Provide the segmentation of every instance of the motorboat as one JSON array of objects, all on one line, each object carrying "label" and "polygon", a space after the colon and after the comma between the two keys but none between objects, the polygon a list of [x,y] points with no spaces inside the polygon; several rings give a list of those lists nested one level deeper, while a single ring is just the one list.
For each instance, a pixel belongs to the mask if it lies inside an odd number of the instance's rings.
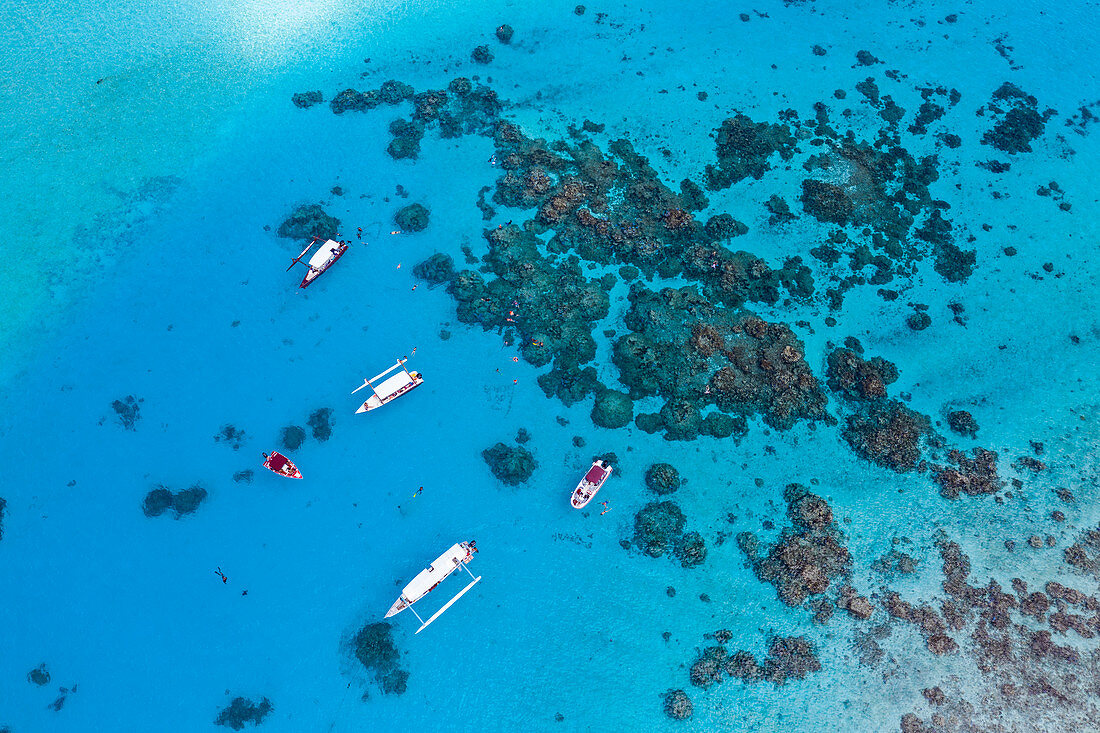
[{"label": "motorboat", "polygon": [[274,450],[271,454],[263,453],[265,460],[263,464],[264,467],[279,475],[290,478],[298,479],[302,479],[302,474],[293,462],[289,458]]},{"label": "motorboat", "polygon": [[[475,541],[471,540],[454,544],[411,580],[405,587],[384,617],[389,618],[407,609],[422,623],[415,633],[417,634],[433,622],[481,580],[481,576],[474,576],[467,566],[478,550]],[[461,568],[465,570],[473,579],[425,622],[412,606],[433,590],[448,577]]]},{"label": "motorboat", "polygon": [[613,472],[613,467],[603,460],[595,460],[590,468],[578,484],[571,496],[571,503],[574,508],[580,509],[585,507],[599,491]]},{"label": "motorboat", "polygon": [[287,269],[288,273],[295,264],[302,262],[302,258],[316,245],[321,244],[306,263],[307,270],[299,288],[306,288],[322,274],[340,259],[350,246],[347,242],[328,239],[321,243],[321,238],[315,237],[299,256],[295,258]]},{"label": "motorboat", "polygon": [[[376,409],[405,394],[421,384],[424,380],[421,374],[415,371],[409,371],[405,366],[407,359],[403,358],[398,360],[396,364],[380,374],[370,379],[365,379],[363,385],[353,390],[353,394],[366,387],[371,387],[373,394],[356,410],[357,414],[362,413]],[[402,371],[387,377],[392,372],[399,369]]]}]

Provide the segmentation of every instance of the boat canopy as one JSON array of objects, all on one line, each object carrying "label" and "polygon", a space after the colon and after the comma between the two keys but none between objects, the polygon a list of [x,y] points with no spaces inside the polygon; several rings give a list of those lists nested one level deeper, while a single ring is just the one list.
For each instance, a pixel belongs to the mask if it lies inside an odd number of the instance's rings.
[{"label": "boat canopy", "polygon": [[403,590],[401,596],[411,603],[415,603],[437,584],[456,570],[469,559],[469,553],[462,543],[456,543],[417,575]]},{"label": "boat canopy", "polygon": [[384,399],[398,392],[402,389],[413,383],[412,377],[405,371],[401,371],[374,387],[375,393]]},{"label": "boat canopy", "polygon": [[288,459],[284,456],[277,452],[273,452],[268,459],[268,464],[271,469],[276,471],[280,470],[289,463]]},{"label": "boat canopy", "polygon": [[593,465],[584,477],[584,481],[595,484],[598,484],[606,476],[607,472],[605,469],[598,465]]},{"label": "boat canopy", "polygon": [[329,239],[321,245],[315,253],[311,257],[309,261],[309,265],[314,268],[318,268],[323,265],[337,253],[342,245],[334,240]]}]

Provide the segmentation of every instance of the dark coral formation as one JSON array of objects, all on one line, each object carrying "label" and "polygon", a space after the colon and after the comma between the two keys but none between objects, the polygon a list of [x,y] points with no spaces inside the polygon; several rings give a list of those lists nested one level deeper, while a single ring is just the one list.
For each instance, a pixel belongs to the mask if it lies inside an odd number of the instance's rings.
[{"label": "dark coral formation", "polygon": [[798,606],[810,597],[825,594],[832,582],[849,574],[851,561],[843,536],[834,523],[832,512],[826,501],[799,484],[789,484],[784,491],[784,499],[788,504],[787,514],[793,526],[783,530],[774,545],[762,547],[758,539],[748,531],[737,535],[737,540],[759,580],[775,585],[779,599],[789,606]]},{"label": "dark coral formation", "polygon": [[389,129],[393,138],[386,150],[394,159],[417,159],[420,149],[420,142],[429,127],[436,127],[443,138],[455,138],[464,134],[487,133],[500,115],[502,104],[494,91],[482,85],[475,85],[468,79],[460,77],[453,80],[446,90],[430,90],[418,93],[407,85],[396,81],[386,81],[378,90],[358,91],[351,88],[340,93],[329,105],[337,115],[349,111],[367,111],[381,104],[394,105],[407,101],[412,102],[413,112],[410,119],[398,118],[391,123]]},{"label": "dark coral formation", "polygon": [[843,436],[853,450],[863,458],[884,467],[900,472],[910,471],[916,467],[921,454],[920,449],[922,439],[932,431],[928,417],[910,409],[896,400],[876,400],[862,403],[858,411],[847,418]]},{"label": "dark coral formation", "polygon": [[427,259],[414,266],[413,273],[416,277],[427,282],[432,286],[438,285],[450,282],[455,276],[454,262],[452,256],[442,253],[435,253]]},{"label": "dark coral formation", "polygon": [[631,423],[633,419],[633,402],[627,394],[612,389],[604,389],[597,394],[591,414],[591,419],[595,425],[607,428],[621,428]]},{"label": "dark coral formation", "polygon": [[677,504],[669,501],[652,502],[644,506],[635,516],[635,529],[634,544],[645,553],[654,557],[659,557],[669,550],[682,533],[687,519]]},{"label": "dark coral formation", "polygon": [[159,516],[170,509],[174,511],[176,520],[195,512],[207,495],[207,491],[200,486],[196,485],[176,493],[163,486],[158,486],[147,493],[143,501],[143,513],[150,518]]},{"label": "dark coral formation", "polygon": [[1038,110],[1038,103],[1035,97],[1029,95],[1011,83],[1006,82],[993,93],[990,103],[978,113],[988,112],[997,119],[993,127],[984,133],[981,142],[1008,154],[1015,154],[1033,151],[1030,143],[1042,135],[1046,121],[1056,113],[1049,109],[1040,114]]},{"label": "dark coral formation", "polygon": [[325,407],[314,410],[310,415],[307,422],[310,427],[314,439],[323,442],[328,440],[331,436],[332,432],[331,417],[333,412],[332,408]]},{"label": "dark coral formation", "polygon": [[972,458],[959,450],[951,450],[948,454],[948,461],[955,467],[932,465],[933,480],[941,487],[941,495],[952,500],[962,494],[973,496],[992,494],[1001,489],[1003,485],[997,471],[997,453],[976,446],[971,452]]},{"label": "dark coral formation", "polygon": [[1066,563],[1080,572],[1100,577],[1100,524],[1096,528],[1088,529],[1081,533],[1075,542],[1064,551],[1064,558]]},{"label": "dark coral formation", "polygon": [[4,535],[4,520],[7,503],[6,500],[0,497],[0,540],[2,540]]},{"label": "dark coral formation", "polygon": [[45,663],[42,663],[30,671],[27,675],[28,682],[40,687],[49,683],[51,679],[50,674]]},{"label": "dark coral formation", "polygon": [[145,400],[136,398],[131,394],[122,399],[113,401],[111,407],[115,412],[121,425],[127,430],[136,431],[136,423],[140,418],[140,404]]},{"label": "dark coral formation", "polygon": [[322,239],[333,239],[337,237],[341,222],[334,217],[328,215],[319,204],[306,204],[298,207],[279,225],[276,234],[281,237],[306,240],[316,237]]},{"label": "dark coral formation", "polygon": [[[487,282],[480,271],[464,270],[453,275],[447,290],[456,298],[458,318],[465,323],[478,324],[487,330],[500,329],[516,334],[509,340],[520,343],[522,357],[539,367],[555,360],[555,369],[539,380],[545,392],[557,396],[570,405],[597,389],[598,383],[593,369],[582,370],[579,365],[594,358],[597,346],[591,334],[595,323],[609,313],[608,297],[601,285],[584,277],[576,257],[556,262],[539,254],[540,240],[528,231],[510,225],[485,232],[489,248],[483,271],[496,277]],[[442,274],[439,266],[444,263],[438,259],[417,265],[421,275]]]},{"label": "dark coral formation", "polygon": [[406,232],[417,232],[425,230],[429,223],[430,211],[428,208],[419,203],[414,203],[399,210],[394,216],[394,221],[401,231]]},{"label": "dark coral formation", "polygon": [[962,410],[950,411],[947,416],[948,425],[953,432],[969,437],[974,438],[979,428],[978,424],[970,412]]},{"label": "dark coral formation", "polygon": [[712,190],[726,188],[748,177],[759,179],[770,169],[769,159],[777,153],[782,160],[791,160],[795,151],[795,141],[790,127],[785,124],[756,123],[744,114],[738,114],[723,122],[716,132],[718,165],[708,165],[706,169],[707,185]]},{"label": "dark coral formation", "polygon": [[[846,417],[842,434],[854,452],[869,461],[898,472],[905,472],[928,466],[922,459],[924,448],[943,448],[945,440],[933,431],[930,418],[888,397],[887,387],[899,378],[896,366],[880,357],[864,359],[862,345],[855,338],[848,338],[844,348],[834,348],[827,357],[827,383],[852,412]],[[947,451],[948,466],[931,463],[932,476],[946,498],[957,498],[960,494],[979,495],[994,493],[1003,486],[997,472],[997,454],[981,448],[973,448],[971,457],[956,449]],[[978,427],[969,413],[960,411],[949,414],[948,421],[954,430],[973,436]]]},{"label": "dark coral formation", "polygon": [[[786,430],[800,420],[828,420],[825,396],[805,361],[803,345],[786,325],[766,322],[754,316],[713,305],[693,287],[654,291],[632,284],[630,294],[631,307],[624,320],[632,332],[617,340],[612,357],[620,372],[620,381],[629,387],[631,397],[638,399],[657,394],[667,401],[659,413],[636,417],[637,425],[648,432],[663,430],[668,439],[692,439],[701,433],[723,437],[746,432],[745,417],[759,414],[768,425]],[[712,406],[718,410],[703,416],[703,409]]]},{"label": "dark coral formation", "polygon": [[838,393],[853,410],[847,417],[842,434],[854,452],[869,461],[899,472],[906,472],[915,469],[921,457],[922,444],[932,433],[930,418],[912,410],[896,400],[888,398],[887,387],[898,378],[898,371],[892,363],[880,357],[864,359],[863,348],[855,338],[848,338],[846,348],[836,348],[827,356],[827,382],[831,389]]},{"label": "dark coral formation", "polygon": [[357,633],[352,642],[354,655],[373,676],[374,680],[380,685],[384,694],[402,694],[406,691],[409,672],[400,667],[400,653],[394,643],[392,626],[387,622],[377,622],[366,625]]},{"label": "dark coral formation", "polygon": [[231,424],[225,424],[214,437],[215,442],[227,444],[235,451],[240,449],[247,440],[247,435],[244,430],[237,427]]},{"label": "dark coral formation", "polygon": [[503,24],[496,29],[495,34],[499,41],[504,44],[509,44],[514,35],[514,29],[509,24]]},{"label": "dark coral formation", "polygon": [[296,107],[304,109],[323,102],[323,95],[321,91],[311,91],[295,93],[292,97],[292,102]]},{"label": "dark coral formation", "polygon": [[306,432],[301,426],[287,426],[282,429],[281,434],[281,441],[282,447],[288,450],[295,450],[301,446],[306,437]]},{"label": "dark coral formation", "polygon": [[675,467],[667,463],[658,463],[650,466],[646,471],[645,480],[647,488],[660,495],[671,493],[677,490],[682,482],[680,474]]},{"label": "dark coral formation", "polygon": [[488,45],[479,45],[471,52],[471,58],[474,62],[482,64],[488,64],[492,62],[494,58],[494,55]]},{"label": "dark coral formation", "polygon": [[664,710],[667,716],[675,720],[685,720],[691,718],[693,714],[693,705],[689,697],[684,690],[680,689],[668,690],[664,695]]},{"label": "dark coral formation", "polygon": [[[1100,599],[1054,581],[1047,582],[1041,591],[1031,590],[1023,579],[1011,578],[1011,592],[1004,591],[995,578],[982,585],[970,585],[971,563],[959,545],[942,536],[936,543],[942,557],[945,598],[938,611],[927,604],[916,608],[893,593],[887,593],[884,606],[892,617],[917,625],[933,654],[964,654],[976,667],[980,675],[967,686],[981,696],[981,726],[977,725],[973,701],[932,692],[930,700],[938,707],[936,730],[1010,729],[1009,720],[1035,720],[1036,704],[1042,704],[1043,719],[1059,730],[1096,729],[1100,717],[1092,703],[1094,690],[1080,684],[1081,674],[1094,675],[1097,663],[1094,651],[1086,654],[1076,642],[1056,643],[1071,632],[1078,640],[1095,638],[1100,632]],[[911,730],[927,730],[914,713],[906,717]]]},{"label": "dark coral formation", "polygon": [[707,550],[704,538],[697,532],[684,532],[686,518],[679,506],[670,501],[649,502],[636,513],[634,523],[634,545],[643,552],[652,557],[659,557],[667,553],[678,559],[683,568],[692,568],[700,565],[706,560]]},{"label": "dark coral formation", "polygon": [[257,726],[261,724],[266,716],[272,712],[273,706],[269,700],[264,696],[258,704],[244,697],[235,697],[228,706],[221,711],[215,720],[215,724],[225,726],[235,730],[242,730],[247,722]]},{"label": "dark coral formation", "polygon": [[[707,647],[692,666],[690,672],[690,680],[693,685],[705,688],[722,681],[725,675],[748,683],[766,681],[779,686],[790,680],[800,680],[821,669],[814,645],[803,637],[773,637],[764,661],[759,663],[750,652],[742,650],[729,655],[724,645]],[[724,644],[728,637],[716,633],[715,639]]]},{"label": "dark coral formation", "polygon": [[868,400],[886,397],[888,385],[896,381],[899,375],[897,368],[894,364],[878,356],[865,360],[862,356],[862,347],[853,339],[850,344],[856,348],[838,348],[829,353],[827,360],[827,381],[829,388],[850,399],[861,400]]},{"label": "dark coral formation", "polygon": [[538,464],[531,452],[521,446],[512,447],[502,442],[498,442],[493,446],[484,450],[481,454],[494,476],[506,485],[511,486],[517,486],[528,481]]}]

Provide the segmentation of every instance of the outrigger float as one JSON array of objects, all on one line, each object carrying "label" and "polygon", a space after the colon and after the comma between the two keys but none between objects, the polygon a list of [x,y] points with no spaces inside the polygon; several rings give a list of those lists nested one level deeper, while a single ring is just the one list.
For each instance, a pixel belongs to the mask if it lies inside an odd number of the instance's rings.
[{"label": "outrigger float", "polygon": [[608,463],[602,460],[596,460],[577,486],[571,497],[571,503],[574,508],[580,509],[586,506],[602,487],[614,470]]},{"label": "outrigger float", "polygon": [[295,479],[302,479],[302,474],[293,462],[289,458],[274,450],[270,455],[263,453],[265,459],[263,466],[275,473],[282,476]]},{"label": "outrigger float", "polygon": [[[299,287],[306,288],[337,261],[348,250],[348,243],[327,239],[312,255],[307,263],[307,271]],[[295,258],[287,269],[288,273],[296,264],[301,262],[303,257],[322,239],[314,236],[310,243],[299,256]]]},{"label": "outrigger float", "polygon": [[[376,409],[401,396],[423,383],[424,379],[419,372],[411,371],[405,368],[406,358],[402,358],[392,367],[370,379],[365,379],[364,384],[352,391],[352,395],[367,386],[372,387],[373,393],[356,411],[357,414]],[[401,372],[379,382],[383,377],[400,368]]]},{"label": "outrigger float", "polygon": [[[390,608],[385,617],[389,618],[406,609],[410,609],[421,623],[415,634],[419,634],[422,630],[432,623],[481,580],[481,576],[474,576],[467,566],[478,550],[475,541],[472,540],[455,544],[436,559],[405,586],[398,599]],[[472,579],[466,586],[425,622],[412,606],[460,568],[465,569]]]}]

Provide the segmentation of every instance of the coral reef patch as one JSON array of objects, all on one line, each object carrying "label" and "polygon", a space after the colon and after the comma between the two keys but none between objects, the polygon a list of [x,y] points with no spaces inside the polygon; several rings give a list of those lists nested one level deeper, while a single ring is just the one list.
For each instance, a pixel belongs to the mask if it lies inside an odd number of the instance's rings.
[{"label": "coral reef patch", "polygon": [[851,567],[851,558],[845,544],[845,539],[833,520],[832,510],[826,501],[799,484],[788,484],[782,497],[787,504],[787,514],[792,526],[783,530],[775,543],[770,546],[763,546],[755,535],[746,531],[737,535],[737,542],[758,578],[775,586],[778,598],[789,606],[799,606],[810,597],[825,594],[833,582],[849,575]]},{"label": "coral reef patch", "polygon": [[49,683],[51,679],[50,674],[45,663],[42,663],[30,671],[27,675],[28,682],[40,687]]},{"label": "coral reef patch", "polygon": [[248,722],[255,726],[260,725],[266,716],[272,712],[273,706],[269,700],[264,696],[259,703],[243,697],[235,697],[228,706],[221,710],[214,722],[217,725],[225,726],[237,731],[242,730]]},{"label": "coral reef patch", "polygon": [[668,690],[663,697],[664,703],[663,707],[667,716],[675,720],[683,720],[690,719],[693,714],[693,705],[689,697],[684,690],[680,689]]},{"label": "coral reef patch", "polygon": [[279,225],[276,232],[279,237],[308,240],[314,237],[321,239],[333,239],[337,237],[340,226],[340,220],[327,214],[319,204],[306,204],[298,207]]},{"label": "coral reef patch", "polygon": [[413,203],[397,211],[394,217],[394,221],[400,230],[406,232],[420,232],[427,228],[429,223],[430,213],[429,209],[421,204],[417,203]]},{"label": "coral reef patch", "polygon": [[287,426],[282,429],[280,441],[283,448],[290,450],[295,450],[301,446],[306,437],[306,432],[301,426]]},{"label": "coral reef patch", "polygon": [[175,493],[163,486],[158,486],[148,492],[144,499],[142,507],[144,515],[151,518],[159,516],[169,510],[174,511],[176,520],[195,512],[207,495],[207,491],[198,484]]},{"label": "coral reef patch", "polygon": [[234,451],[239,450],[248,439],[245,431],[231,424],[225,424],[214,437],[215,442],[228,444]]},{"label": "coral reef patch", "polygon": [[675,492],[681,485],[682,481],[679,471],[669,463],[655,463],[648,468],[645,475],[645,482],[648,489],[659,495]]},{"label": "coral reef patch", "polygon": [[495,477],[507,486],[517,486],[528,481],[538,464],[531,452],[521,446],[509,446],[501,441],[484,450],[481,455]]},{"label": "coral reef patch", "polygon": [[406,691],[409,672],[400,667],[400,653],[393,641],[393,633],[391,624],[384,622],[377,622],[366,625],[359,630],[352,642],[354,655],[380,686],[384,694],[402,694]]},{"label": "coral reef patch", "polygon": [[137,422],[140,418],[140,404],[145,400],[129,395],[122,399],[113,401],[111,406],[124,429],[131,431],[135,431]]},{"label": "coral reef patch", "polygon": [[315,410],[310,414],[307,423],[311,427],[312,436],[317,440],[323,442],[328,440],[332,434],[332,430],[331,417],[333,412],[332,408],[323,407]]},{"label": "coral reef patch", "polygon": [[1038,102],[1035,97],[1028,94],[1010,82],[1005,82],[992,95],[990,102],[980,110],[979,114],[989,113],[996,121],[992,128],[984,133],[981,142],[1005,153],[1016,154],[1032,151],[1031,143],[1042,135],[1046,123],[1056,112],[1049,108],[1042,113],[1038,112]]}]

